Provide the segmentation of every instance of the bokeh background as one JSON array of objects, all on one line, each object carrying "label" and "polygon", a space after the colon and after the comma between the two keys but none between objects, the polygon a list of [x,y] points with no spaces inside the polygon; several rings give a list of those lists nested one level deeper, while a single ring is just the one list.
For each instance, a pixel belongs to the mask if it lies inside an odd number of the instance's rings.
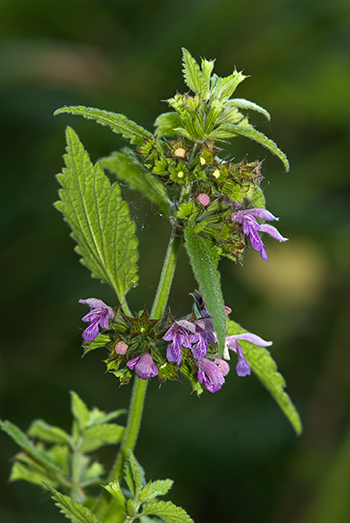
[{"label": "bokeh background", "polygon": [[[261,105],[272,114],[272,123],[253,116],[252,121],[288,154],[292,170],[286,175],[280,162],[260,147],[240,137],[227,150],[235,159],[263,160],[264,189],[269,210],[280,217],[279,230],[291,240],[285,244],[266,239],[270,263],[263,262],[255,251],[248,252],[243,267],[221,261],[222,280],[225,302],[233,308],[232,317],[247,329],[275,342],[271,350],[304,422],[304,434],[298,439],[285,417],[254,377],[239,379],[232,370],[223,389],[215,395],[205,394],[199,399],[190,393],[189,383],[167,383],[159,390],[156,380],[150,385],[141,433],[136,453],[150,480],[169,477],[175,480],[171,500],[185,508],[197,523],[224,521],[238,523],[348,523],[350,519],[350,266],[349,160],[350,138],[350,3],[346,0],[272,0],[268,2],[220,0],[0,0],[0,111],[1,287],[0,416],[26,429],[34,417],[70,428],[68,389],[77,391],[88,404],[106,410],[127,406],[131,387],[119,387],[116,378],[105,373],[103,348],[81,359],[81,317],[85,312],[77,300],[95,296],[115,305],[111,290],[97,282],[79,262],[67,227],[52,204],[57,198],[56,174],[62,169],[65,125],[73,125],[94,161],[124,144],[115,134],[91,121],[71,116],[52,117],[53,111],[63,105],[82,104],[124,113],[152,131],[155,117],[168,109],[164,100],[185,89],[181,73],[181,46],[187,47],[195,58],[216,58],[216,72],[222,76],[230,74],[235,66],[249,76],[236,93]],[[151,306],[169,233],[169,225],[145,200],[123,188],[140,237],[140,285],[128,295],[132,310]],[[0,434],[0,520],[4,523],[57,523],[64,519],[40,489],[20,482],[9,484],[7,480],[15,446],[5,434]],[[192,304],[189,294],[195,286],[185,255],[182,251],[170,302],[173,314],[187,314]]]}]

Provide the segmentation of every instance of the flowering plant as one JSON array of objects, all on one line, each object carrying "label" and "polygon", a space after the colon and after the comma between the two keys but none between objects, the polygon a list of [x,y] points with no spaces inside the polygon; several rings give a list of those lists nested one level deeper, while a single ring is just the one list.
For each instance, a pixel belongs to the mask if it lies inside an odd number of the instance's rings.
[{"label": "flowering plant", "polygon": [[[11,480],[24,479],[48,489],[62,512],[74,523],[111,523],[139,521],[192,522],[187,513],[169,501],[158,501],[173,485],[170,479],[146,482],[144,472],[133,453],[139,430],[148,380],[155,377],[162,383],[185,376],[198,396],[204,392],[217,393],[223,386],[230,370],[230,357],[234,362],[237,375],[242,378],[253,372],[271,393],[299,434],[301,430],[300,418],[284,389],[284,382],[267,348],[273,343],[249,332],[227,317],[233,312],[224,303],[218,266],[221,256],[241,264],[249,242],[265,262],[269,259],[260,233],[266,233],[281,242],[287,241],[274,226],[263,222],[279,219],[266,210],[261,184],[260,161],[248,162],[246,158],[237,163],[220,157],[221,145],[240,134],[259,143],[279,158],[288,171],[288,160],[276,144],[249,123],[247,112],[254,110],[270,119],[266,110],[254,103],[231,95],[246,76],[235,70],[229,77],[221,78],[213,73],[214,61],[202,60],[200,67],[187,50],[183,48],[183,71],[186,84],[193,94],[177,94],[167,101],[172,111],[161,114],[156,120],[153,134],[120,114],[80,106],[60,108],[55,114],[68,113],[84,116],[110,128],[135,146],[111,154],[93,165],[76,133],[69,127],[66,132],[67,148],[64,168],[57,178],[61,186],[56,206],[71,229],[77,252],[93,276],[110,285],[115,291],[119,304],[111,306],[96,298],[81,299],[81,304],[90,308],[81,320],[87,324],[82,334],[84,355],[103,346],[107,351],[106,367],[123,384],[134,383],[126,427],[110,422],[123,414],[121,410],[106,413],[97,409],[90,410],[76,393],[72,393],[72,434],[36,419],[26,434],[7,420],[0,425],[22,449],[15,459],[11,474]],[[118,180],[111,183],[104,169],[147,197],[171,223],[172,231],[152,309],[133,313],[128,306],[127,294],[138,282],[138,241],[127,203],[123,200]],[[199,288],[192,292],[193,308],[186,317],[175,319],[167,306],[179,249],[183,243]],[[103,467],[91,454],[108,443],[121,445],[108,476]]]}]

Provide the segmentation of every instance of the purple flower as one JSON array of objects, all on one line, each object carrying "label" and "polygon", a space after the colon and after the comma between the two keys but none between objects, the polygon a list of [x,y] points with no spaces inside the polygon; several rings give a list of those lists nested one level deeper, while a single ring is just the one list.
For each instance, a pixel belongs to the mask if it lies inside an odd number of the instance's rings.
[{"label": "purple flower", "polygon": [[249,236],[252,247],[259,252],[263,260],[268,261],[268,259],[265,247],[258,233],[259,232],[265,232],[274,238],[281,242],[287,241],[288,239],[283,237],[276,228],[268,224],[259,224],[256,219],[256,218],[269,221],[279,219],[265,209],[261,208],[252,208],[254,209],[243,210],[239,210],[232,213],[231,217],[231,221],[242,225],[243,231],[244,234]]},{"label": "purple flower", "polygon": [[181,345],[187,348],[191,348],[191,344],[190,337],[185,328],[175,321],[168,330],[162,338],[167,341],[171,341],[167,348],[167,360],[170,362],[177,363],[177,365],[180,365],[182,357]]},{"label": "purple flower", "polygon": [[227,335],[224,353],[224,359],[230,359],[228,349],[235,351],[238,355],[238,362],[236,367],[236,371],[238,376],[243,377],[250,374],[250,367],[247,361],[244,356],[243,352],[238,340],[243,340],[262,347],[266,347],[272,345],[272,342],[263,340],[262,338],[254,334],[250,333],[242,333],[234,335],[228,336]]},{"label": "purple flower", "polygon": [[138,356],[127,362],[127,367],[132,370],[135,370],[136,375],[141,379],[145,380],[152,377],[158,375],[158,369],[153,360],[152,356],[147,352],[146,352],[139,356]]},{"label": "purple flower", "polygon": [[224,376],[220,368],[216,363],[205,358],[201,358],[203,359],[197,360],[198,370],[198,379],[199,383],[203,383],[203,380],[206,388],[209,392],[214,393],[221,389],[222,386],[225,381]]},{"label": "purple flower", "polygon": [[79,300],[80,303],[86,304],[91,308],[90,312],[85,315],[81,320],[85,322],[90,322],[90,325],[83,331],[82,336],[84,340],[89,342],[94,340],[98,336],[99,332],[99,326],[103,329],[109,329],[109,320],[113,319],[115,315],[113,309],[108,306],[101,300],[93,298],[91,298],[84,300]]},{"label": "purple flower", "polygon": [[207,317],[203,317],[196,320],[192,323],[187,320],[179,320],[178,324],[190,331],[190,341],[192,345],[191,350],[193,355],[195,359],[201,359],[207,354],[208,350],[208,343],[215,343],[217,340],[214,331],[214,325],[212,320],[209,314]]}]

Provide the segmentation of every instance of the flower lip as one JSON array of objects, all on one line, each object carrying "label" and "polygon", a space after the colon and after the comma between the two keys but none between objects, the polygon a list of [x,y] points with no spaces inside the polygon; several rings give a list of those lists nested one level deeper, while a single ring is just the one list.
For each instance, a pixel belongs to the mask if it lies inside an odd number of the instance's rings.
[{"label": "flower lip", "polygon": [[127,367],[131,370],[135,370],[136,375],[141,379],[145,380],[149,378],[154,377],[158,374],[158,369],[154,362],[152,357],[150,353],[146,352],[132,359],[127,362]]},{"label": "flower lip", "polygon": [[204,380],[204,385],[208,391],[214,393],[221,389],[222,386],[225,381],[223,374],[219,367],[216,363],[205,358],[201,358],[203,359],[197,360],[198,372],[198,379],[199,383],[203,383]]},{"label": "flower lip", "polygon": [[90,322],[90,325],[83,331],[82,336],[85,341],[89,342],[94,340],[98,336],[99,332],[99,326],[103,329],[108,329],[110,320],[114,319],[115,315],[115,312],[101,300],[94,298],[89,298],[85,300],[79,300],[79,302],[83,304],[87,304],[91,309],[84,317],[83,315],[82,321],[86,322]]}]

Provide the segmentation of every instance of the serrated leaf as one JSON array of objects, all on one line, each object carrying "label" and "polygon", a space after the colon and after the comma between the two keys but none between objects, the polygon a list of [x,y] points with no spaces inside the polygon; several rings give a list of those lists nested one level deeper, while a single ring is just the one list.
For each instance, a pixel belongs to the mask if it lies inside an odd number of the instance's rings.
[{"label": "serrated leaf", "polygon": [[135,154],[130,148],[124,148],[117,152],[113,152],[110,156],[105,157],[100,160],[103,167],[109,169],[112,173],[116,175],[118,179],[128,183],[132,190],[137,190],[146,196],[149,200],[158,205],[164,215],[168,218],[171,204],[163,184],[143,167],[137,159]]},{"label": "serrated leaf", "polygon": [[215,60],[209,60],[203,59],[202,58],[201,63],[202,74],[206,83],[208,91],[210,88],[210,80],[212,71],[214,66]]},{"label": "serrated leaf", "polygon": [[127,410],[128,409],[120,409],[106,413],[94,407],[90,413],[90,421],[89,425],[91,426],[99,424],[104,424],[118,417],[123,414],[126,414]]},{"label": "serrated leaf", "polygon": [[175,505],[169,501],[165,502],[161,500],[160,502],[148,503],[143,505],[143,511],[141,515],[153,515],[157,516],[161,518],[167,523],[194,523],[191,517],[186,513],[184,509]]},{"label": "serrated leaf", "polygon": [[247,77],[240,72],[235,71],[232,75],[222,78],[218,77],[214,87],[212,88],[211,95],[211,99],[217,98],[220,100],[227,100],[233,93],[237,87],[237,86]]},{"label": "serrated leaf", "polygon": [[46,474],[42,471],[33,467],[29,467],[22,463],[17,460],[13,465],[11,471],[10,478],[8,479],[12,482],[13,481],[23,480],[43,487],[42,482],[50,479],[51,483],[53,478],[48,478]]},{"label": "serrated leaf", "polygon": [[114,497],[122,511],[126,514],[127,510],[127,503],[125,498],[122,492],[118,481],[117,481],[110,483],[103,487]]},{"label": "serrated leaf", "polygon": [[27,432],[29,436],[38,438],[39,439],[51,443],[58,443],[70,445],[70,436],[65,431],[58,427],[53,426],[45,422],[44,420],[39,419],[33,421],[30,427]]},{"label": "serrated leaf", "polygon": [[124,434],[125,428],[119,425],[110,423],[106,424],[95,425],[86,429],[83,436],[83,442],[81,448],[82,452],[86,453],[90,453],[105,445],[116,444],[120,442]]},{"label": "serrated leaf", "polygon": [[227,106],[233,105],[234,106],[241,109],[252,110],[259,113],[264,115],[265,116],[267,120],[271,120],[271,117],[269,113],[263,108],[257,104],[255,104],[255,103],[242,98],[229,99],[226,105]]},{"label": "serrated leaf", "polygon": [[59,109],[54,112],[54,116],[65,113],[82,116],[85,118],[94,120],[100,124],[111,128],[113,132],[120,134],[125,138],[129,139],[131,143],[141,145],[144,139],[148,138],[152,138],[152,134],[134,122],[127,119],[127,117],[121,114],[84,106],[72,106],[68,107],[66,106]]},{"label": "serrated leaf", "polygon": [[88,409],[86,405],[76,392],[70,390],[71,398],[71,411],[73,416],[77,421],[81,430],[85,428],[88,423],[90,418],[90,414]]},{"label": "serrated leaf", "polygon": [[63,514],[74,523],[102,523],[89,509],[78,502],[73,500],[68,496],[62,494],[55,489],[48,483],[44,482],[44,484],[51,493],[52,497],[55,501],[56,506],[58,506]]},{"label": "serrated leaf", "polygon": [[132,451],[130,449],[128,452],[128,456],[125,463],[124,469],[125,479],[132,493],[137,497],[139,493],[146,484],[145,475],[144,471],[142,467],[136,459]]},{"label": "serrated leaf", "polygon": [[64,158],[67,166],[57,177],[63,188],[59,191],[60,201],[56,203],[56,207],[63,213],[72,230],[72,236],[77,243],[76,251],[82,257],[81,261],[92,271],[92,275],[111,285],[114,289],[121,304],[129,289],[137,284],[137,265],[138,255],[137,246],[138,242],[135,233],[135,223],[131,220],[127,203],[122,200],[119,187],[116,182],[111,185],[100,164],[93,166],[77,135],[71,128],[67,128],[67,153]]},{"label": "serrated leaf", "polygon": [[[281,408],[293,426],[297,434],[302,433],[302,426],[300,417],[288,394],[284,390],[286,384],[283,377],[277,370],[276,364],[268,350],[264,348],[254,345],[246,341],[240,340],[239,343],[242,347],[245,356],[252,370],[261,382],[271,394],[277,403]],[[231,320],[228,320],[228,335],[248,332],[239,325]]]},{"label": "serrated leaf", "polygon": [[183,57],[183,73],[185,81],[189,88],[196,94],[202,93],[205,98],[207,90],[207,85],[199,66],[189,52],[189,51],[182,47]]},{"label": "serrated leaf", "polygon": [[33,461],[41,465],[45,469],[54,474],[60,474],[60,469],[47,454],[43,451],[34,447],[24,432],[23,432],[15,425],[8,421],[0,421],[0,426],[21,448],[25,452],[33,459]]},{"label": "serrated leaf", "polygon": [[279,149],[274,141],[268,138],[262,133],[256,130],[254,127],[249,124],[243,125],[237,125],[228,123],[221,125],[207,137],[214,139],[225,139],[230,138],[236,135],[244,136],[260,144],[267,149],[273,154],[277,156],[283,163],[287,172],[289,169],[289,163],[287,158],[285,154]]},{"label": "serrated leaf", "polygon": [[140,501],[146,502],[150,501],[156,497],[165,495],[169,491],[173,484],[173,480],[168,479],[162,480],[150,481],[142,490],[139,496]]},{"label": "serrated leaf", "polygon": [[191,227],[186,227],[184,232],[185,242],[185,247],[189,256],[194,275],[198,283],[200,291],[206,304],[209,313],[213,320],[218,343],[218,351],[221,356],[224,349],[226,333],[226,316],[222,294],[220,280],[220,274],[217,269],[218,261],[218,256],[212,245],[197,235]]},{"label": "serrated leaf", "polygon": [[182,122],[180,117],[177,112],[166,112],[168,113],[163,113],[158,116],[154,124],[156,128],[156,133],[159,138],[166,135],[171,136],[175,134],[179,134],[176,129],[181,126]]}]

